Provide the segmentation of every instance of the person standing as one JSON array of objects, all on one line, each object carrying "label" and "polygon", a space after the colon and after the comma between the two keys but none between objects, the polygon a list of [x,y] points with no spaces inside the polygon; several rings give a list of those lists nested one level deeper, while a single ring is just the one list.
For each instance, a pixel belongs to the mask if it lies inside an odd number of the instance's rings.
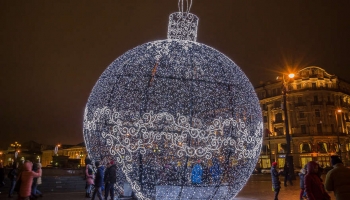
[{"label": "person standing", "polygon": [[[37,189],[40,184],[41,186],[42,182],[42,178],[41,180],[42,174],[42,165],[39,163],[35,163],[34,166],[35,166],[35,170],[32,170],[38,173],[39,172],[40,172],[40,176],[36,178],[33,179],[32,191],[32,195],[36,196],[43,197],[42,193]],[[35,180],[35,185],[34,183]]]},{"label": "person standing", "polygon": [[340,160],[338,156],[331,156],[331,164],[332,162],[333,169],[328,172],[326,176],[325,185],[326,190],[329,191],[333,191],[336,198],[336,200],[345,200],[349,199],[350,195],[350,169],[345,167],[341,160]]},{"label": "person standing", "polygon": [[307,173],[305,176],[305,189],[308,199],[309,200],[329,200],[331,199],[327,192],[325,191],[323,183],[322,183],[320,178],[318,176],[318,165],[316,162],[312,161],[310,161],[307,165]]},{"label": "person standing", "polygon": [[19,171],[18,168],[19,164],[18,162],[14,162],[12,168],[8,174],[8,178],[9,178],[11,183],[9,192],[8,197],[11,198],[12,198],[12,197],[16,183],[16,182],[18,175]]},{"label": "person standing", "polygon": [[318,166],[318,173],[317,174],[321,181],[322,183],[323,181],[321,177],[324,170],[319,163],[319,161],[315,161]]},{"label": "person standing", "polygon": [[110,195],[112,200],[114,200],[114,186],[117,180],[116,173],[117,175],[117,168],[115,163],[114,165],[114,161],[110,161],[112,162],[108,163],[107,168],[104,175],[105,185],[105,200],[107,200],[109,193]]},{"label": "person standing", "polygon": [[289,163],[287,162],[284,166],[284,171],[283,169],[284,173],[284,177],[285,176],[284,181],[284,185],[286,188],[287,184],[287,180],[291,186],[293,185],[292,180],[292,176],[291,176]]},{"label": "person standing", "polygon": [[202,179],[203,171],[202,166],[200,164],[200,160],[198,160],[196,165],[193,167],[191,175],[191,180],[193,184],[200,184],[202,183]]},{"label": "person standing", "polygon": [[0,188],[4,187],[5,183],[4,182],[5,175],[3,165],[1,161],[0,163]]},{"label": "person standing", "polygon": [[306,174],[306,164],[305,167],[301,169],[299,174],[300,180],[300,189],[301,187],[300,196],[300,200],[303,200],[305,189],[304,179]]},{"label": "person standing", "polygon": [[214,184],[218,184],[220,180],[220,177],[222,173],[222,171],[220,167],[219,162],[217,158],[214,158],[213,161],[213,166],[210,167],[210,173],[211,173]]},{"label": "person standing", "polygon": [[19,191],[19,200],[28,200],[31,194],[31,187],[33,182],[33,178],[39,177],[41,174],[41,168],[38,173],[32,171],[33,165],[33,163],[29,161],[27,161],[23,164],[22,168],[23,167],[21,172],[18,178],[21,180],[21,183]]},{"label": "person standing", "polygon": [[92,200],[94,200],[96,195],[96,193],[99,199],[99,200],[103,200],[102,193],[102,189],[104,181],[103,182],[104,172],[104,167],[99,163],[101,162],[97,161],[95,162],[95,166],[97,169],[95,179],[94,181],[95,189],[92,196]]},{"label": "person standing", "polygon": [[279,177],[281,173],[282,172],[278,172],[276,168],[277,168],[277,162],[273,162],[271,168],[271,174],[272,184],[272,188],[274,192],[274,200],[278,200],[278,197],[281,186],[280,187],[281,183],[279,179]]},{"label": "person standing", "polygon": [[42,197],[42,193],[37,189],[38,185],[38,180],[42,175],[41,164],[37,163],[36,162],[33,166],[32,171],[38,173],[40,173],[40,176],[38,177],[33,178],[33,180],[31,188],[31,197],[33,198],[37,198],[38,196]]},{"label": "person standing", "polygon": [[86,165],[85,171],[86,183],[86,196],[87,198],[91,198],[91,190],[94,180],[93,171],[93,167],[91,163],[91,160],[90,159],[86,159],[85,161]]}]

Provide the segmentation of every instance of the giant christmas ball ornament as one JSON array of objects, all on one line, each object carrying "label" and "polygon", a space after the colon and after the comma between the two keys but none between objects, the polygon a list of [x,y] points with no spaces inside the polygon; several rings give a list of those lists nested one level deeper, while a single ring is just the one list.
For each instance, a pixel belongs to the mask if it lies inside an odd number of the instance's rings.
[{"label": "giant christmas ball ornament", "polygon": [[114,160],[124,179],[131,187],[138,199],[232,199],[244,186],[255,167],[260,153],[262,142],[262,120],[259,102],[253,87],[246,76],[238,66],[226,56],[213,48],[195,41],[198,19],[194,14],[180,12],[170,15],[168,39],[145,43],[130,50],[118,58],[103,72],[92,91],[85,109],[84,120],[84,137],[89,156],[92,160],[98,160],[105,164],[110,160]]}]

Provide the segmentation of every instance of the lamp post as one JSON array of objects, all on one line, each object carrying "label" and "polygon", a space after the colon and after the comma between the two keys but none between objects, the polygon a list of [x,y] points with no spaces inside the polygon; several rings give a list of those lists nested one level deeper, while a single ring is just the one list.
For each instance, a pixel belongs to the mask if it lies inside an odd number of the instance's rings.
[{"label": "lamp post", "polygon": [[342,153],[341,148],[340,137],[339,128],[338,117],[338,113],[340,113],[341,115],[342,111],[341,109],[337,109],[335,112],[336,121],[337,131],[338,148],[338,153],[341,160],[342,158]]},{"label": "lamp post", "polygon": [[[289,122],[288,118],[287,103],[287,85],[288,81],[285,80],[284,75],[282,77],[282,88],[283,106],[283,111],[284,115],[285,131],[287,146],[287,153],[286,151],[287,156],[291,153],[291,149],[290,142],[291,142],[289,130]],[[289,79],[295,78],[293,77],[296,75],[292,74],[288,74]],[[280,80],[280,77],[277,77],[278,80]]]},{"label": "lamp post", "polygon": [[59,147],[62,145],[58,144],[57,144],[54,149],[54,152],[55,156],[58,156],[58,153]]},{"label": "lamp post", "polygon": [[10,146],[14,148],[15,152],[14,150],[14,157],[15,159],[13,160],[17,160],[18,153],[20,152],[19,148],[21,147],[21,143],[20,145],[16,140],[15,143],[11,144]]},{"label": "lamp post", "polygon": [[[287,146],[287,150],[285,158],[285,162],[289,164],[289,174],[292,175],[293,180],[294,178],[294,171],[293,156],[289,155],[291,154],[291,140],[289,130],[289,124],[287,106],[287,91],[288,81],[285,80],[284,75],[282,77],[282,90],[283,104],[283,108],[285,128],[285,133]],[[295,75],[291,73],[292,74],[288,74],[289,79],[295,78],[294,77]],[[279,78],[278,76],[277,79]]]}]

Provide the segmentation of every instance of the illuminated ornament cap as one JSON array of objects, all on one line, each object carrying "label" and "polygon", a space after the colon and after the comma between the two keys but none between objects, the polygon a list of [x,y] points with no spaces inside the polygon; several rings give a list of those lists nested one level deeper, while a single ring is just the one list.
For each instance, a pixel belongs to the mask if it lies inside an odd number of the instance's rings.
[{"label": "illuminated ornament cap", "polygon": [[[186,10],[171,14],[168,29],[168,39],[145,43],[130,50],[115,60],[102,74],[91,92],[84,114],[84,138],[89,156],[92,160],[98,160],[105,164],[114,159],[124,177],[124,181],[130,183],[131,187],[138,199],[230,199],[237,195],[248,179],[255,167],[261,151],[263,127],[260,105],[253,86],[239,67],[226,56],[213,48],[195,41],[197,37],[198,17],[188,12],[190,5]],[[205,168],[209,169],[205,173],[208,180],[201,179],[200,188],[195,185],[199,180],[194,173]],[[219,180],[214,184],[210,180],[215,178],[209,170],[211,166],[217,166]],[[203,165],[194,167],[197,164]]]},{"label": "illuminated ornament cap", "polygon": [[172,13],[169,18],[168,33],[168,39],[173,39],[186,40],[195,41],[197,40],[197,36],[198,22],[199,20],[197,16],[191,13],[175,12],[177,13]]}]

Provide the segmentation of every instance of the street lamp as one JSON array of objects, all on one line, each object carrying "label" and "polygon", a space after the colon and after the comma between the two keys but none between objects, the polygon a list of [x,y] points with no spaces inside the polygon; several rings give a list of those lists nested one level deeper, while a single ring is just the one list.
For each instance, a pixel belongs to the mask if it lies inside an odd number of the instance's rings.
[{"label": "street lamp", "polygon": [[12,146],[15,150],[16,151],[21,147],[21,143],[20,145],[16,140],[15,143],[11,144],[11,148]]},{"label": "street lamp", "polygon": [[55,156],[58,156],[58,153],[59,147],[62,145],[58,144],[57,144],[54,149],[54,152]]},{"label": "street lamp", "polygon": [[16,140],[15,143],[9,145],[14,148],[15,152],[14,150],[14,155],[16,161],[17,159],[18,153],[20,152],[19,148],[21,147],[21,143],[20,145]]},{"label": "street lamp", "polygon": [[[289,154],[291,154],[291,140],[289,130],[289,124],[287,106],[287,98],[286,100],[287,94],[288,80],[285,79],[283,73],[282,78],[282,88],[283,106],[283,110],[285,119],[284,124],[285,122],[285,133],[287,146],[287,150],[285,160],[289,165],[289,174],[294,174],[294,170],[293,157]],[[296,76],[292,73],[290,74],[288,74],[288,78],[291,79],[292,79]],[[280,80],[279,76],[278,78],[277,76],[277,80]],[[294,175],[293,178],[294,180]]]},{"label": "street lamp", "polygon": [[[285,121],[285,131],[287,146],[287,157],[291,152],[290,141],[289,124],[288,116],[287,105],[287,101],[286,97],[287,92],[288,80],[285,80],[284,75],[282,77],[282,90],[283,104],[283,108],[282,108],[284,113]],[[292,73],[290,74],[288,74],[289,79],[292,79],[296,76]],[[277,80],[281,80],[281,77],[277,77]]]},{"label": "street lamp", "polygon": [[337,109],[336,111],[335,109],[336,124],[337,128],[337,132],[338,146],[338,153],[341,160],[342,158],[342,154],[341,149],[340,138],[339,134],[340,136],[339,130],[338,115],[339,112],[341,115],[342,111],[341,109]]}]

